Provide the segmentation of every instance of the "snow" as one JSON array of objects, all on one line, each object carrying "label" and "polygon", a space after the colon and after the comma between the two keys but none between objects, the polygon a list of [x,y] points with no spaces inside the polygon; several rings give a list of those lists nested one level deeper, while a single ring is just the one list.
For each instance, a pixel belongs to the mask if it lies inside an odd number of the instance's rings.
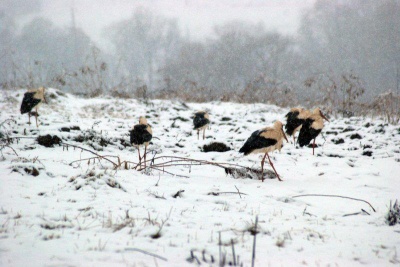
[{"label": "snow", "polygon": [[[388,266],[399,264],[400,224],[389,226],[384,222],[390,203],[399,198],[400,178],[400,125],[389,125],[380,119],[358,118],[330,118],[330,122],[325,124],[323,135],[318,137],[314,157],[311,148],[297,148],[291,143],[285,143],[281,152],[272,153],[271,158],[283,182],[276,180],[234,179],[221,168],[210,165],[164,167],[169,173],[148,169],[142,172],[122,167],[114,170],[112,164],[105,160],[78,161],[95,155],[81,149],[56,145],[49,148],[38,144],[35,138],[41,135],[57,135],[66,143],[81,147],[102,155],[118,156],[121,161],[138,161],[136,148],[124,147],[120,140],[129,141],[129,131],[141,115],[146,115],[153,130],[153,138],[148,157],[173,156],[259,168],[262,155],[250,155],[245,157],[237,152],[252,132],[272,124],[277,119],[283,121],[288,109],[263,104],[209,103],[185,103],[161,100],[145,101],[106,98],[82,99],[68,94],[62,95],[55,89],[49,89],[46,97],[50,104],[40,106],[39,129],[35,124],[27,125],[28,117],[18,113],[24,91],[4,92],[0,98],[1,122],[11,118],[17,123],[5,124],[0,130],[22,138],[10,145],[18,156],[8,146],[2,150],[4,157],[0,162],[0,266],[198,266],[195,260],[191,262],[191,251],[203,266],[218,266],[219,248],[228,261],[232,261],[232,239],[236,255],[244,266],[251,266],[253,237],[251,230],[258,215],[255,266],[286,266],[290,265],[333,266]],[[190,117],[198,110],[210,110],[211,130],[206,130],[206,140],[198,140]],[[201,147],[213,141],[223,142],[234,150],[226,152],[201,152]],[[95,139],[82,142],[74,141],[77,136],[96,134],[113,143],[104,147]],[[314,196],[294,197],[306,194],[321,194],[346,196],[368,201],[376,211],[364,202],[341,198]],[[35,167],[39,173],[36,177],[27,173],[23,169]],[[62,127],[79,126],[80,130],[60,131]],[[179,190],[185,190],[177,198],[173,197]],[[341,137],[345,143],[334,144]],[[155,159],[155,164],[169,159]],[[362,138],[349,138],[356,133]],[[266,161],[265,169],[272,170]],[[211,254],[216,262],[211,264]],[[371,156],[362,154],[371,151]],[[219,233],[222,243],[219,247]]]}]

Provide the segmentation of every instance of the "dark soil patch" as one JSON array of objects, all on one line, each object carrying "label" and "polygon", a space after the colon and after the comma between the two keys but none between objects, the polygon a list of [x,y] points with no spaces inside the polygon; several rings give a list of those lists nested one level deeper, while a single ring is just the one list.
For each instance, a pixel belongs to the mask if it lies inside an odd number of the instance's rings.
[{"label": "dark soil patch", "polygon": [[59,130],[62,132],[70,132],[72,130],[79,131],[80,129],[80,127],[78,126],[73,126],[69,127],[63,127]]},{"label": "dark soil patch", "polygon": [[363,151],[362,155],[367,156],[372,156],[372,151]]},{"label": "dark soil patch", "polygon": [[174,120],[179,120],[183,122],[186,122],[190,120],[179,116],[172,119],[173,120],[176,121]]},{"label": "dark soil patch", "polygon": [[372,146],[370,145],[364,145],[363,148],[364,150],[370,148],[372,148]]},{"label": "dark soil patch", "polygon": [[350,139],[362,139],[361,135],[360,135],[357,133],[353,134],[350,136]]},{"label": "dark soil patch", "polygon": [[327,131],[326,134],[331,134],[336,135],[339,133],[336,131]]},{"label": "dark soil patch", "polygon": [[356,129],[349,127],[345,129],[341,132],[346,132],[353,131]]},{"label": "dark soil patch", "polygon": [[28,174],[36,177],[37,176],[39,175],[39,171],[34,167],[27,167],[23,169],[25,170],[24,171]]},{"label": "dark soil patch", "polygon": [[327,157],[341,158],[342,158],[344,157],[339,155],[333,154],[326,154]]},{"label": "dark soil patch", "polygon": [[345,143],[344,139],[342,138],[338,138],[340,139],[332,139],[332,142],[337,145],[340,144]]},{"label": "dark soil patch", "polygon": [[217,142],[213,142],[211,143],[203,146],[203,152],[224,152],[229,151],[232,149],[223,143]]},{"label": "dark soil patch", "polygon": [[48,134],[48,135],[43,136],[39,136],[37,139],[38,143],[43,146],[48,147],[54,147],[55,144],[60,145],[62,141],[58,136],[52,136]]},{"label": "dark soil patch", "polygon": [[221,121],[228,121],[233,120],[231,118],[227,117],[223,117],[222,116]]}]

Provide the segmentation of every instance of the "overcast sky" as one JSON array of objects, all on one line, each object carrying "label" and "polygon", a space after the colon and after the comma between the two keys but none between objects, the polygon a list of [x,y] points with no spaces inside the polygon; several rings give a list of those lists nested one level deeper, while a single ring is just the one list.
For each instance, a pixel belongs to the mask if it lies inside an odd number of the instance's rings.
[{"label": "overcast sky", "polygon": [[[102,45],[102,29],[111,23],[128,18],[136,8],[144,8],[163,16],[177,19],[184,34],[188,34],[192,38],[200,39],[210,35],[214,26],[234,20],[241,20],[256,23],[264,23],[267,29],[276,30],[285,34],[295,34],[302,10],[311,6],[316,0],[26,0],[0,0],[7,2],[6,7],[15,9],[15,5],[26,5],[28,1],[41,2],[41,10],[39,14],[52,20],[56,25],[65,26],[71,26],[71,8],[74,7],[75,13],[76,25],[88,33],[95,42]],[[19,22],[25,23],[32,19],[32,15],[28,16],[19,16]]]}]

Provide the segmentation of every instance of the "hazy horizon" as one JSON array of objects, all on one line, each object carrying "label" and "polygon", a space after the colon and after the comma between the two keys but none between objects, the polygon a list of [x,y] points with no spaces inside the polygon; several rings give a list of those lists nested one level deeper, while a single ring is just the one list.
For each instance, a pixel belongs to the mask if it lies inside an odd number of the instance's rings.
[{"label": "hazy horizon", "polygon": [[[72,7],[74,11],[76,27],[80,28],[89,35],[96,44],[103,48],[107,48],[107,43],[104,39],[104,28],[113,23],[130,18],[134,11],[141,8],[148,10],[154,14],[159,14],[164,17],[176,19],[183,35],[193,40],[200,40],[204,38],[212,37],[214,27],[232,21],[242,21],[255,24],[262,23],[268,31],[276,31],[285,35],[295,35],[298,28],[302,11],[306,8],[310,8],[315,1],[311,0],[300,1],[296,0],[224,0],[216,2],[209,0],[196,1],[192,0],[154,0],[150,1],[138,0],[133,1],[125,0],[57,0],[48,1],[32,0],[30,2],[32,13],[26,10],[24,16],[15,11],[21,10],[27,1],[4,0],[3,7],[4,11],[14,11],[18,28],[28,23],[35,17],[43,17],[49,19],[56,25],[62,27],[68,27],[72,25]],[[35,11],[38,7],[41,11]]]}]

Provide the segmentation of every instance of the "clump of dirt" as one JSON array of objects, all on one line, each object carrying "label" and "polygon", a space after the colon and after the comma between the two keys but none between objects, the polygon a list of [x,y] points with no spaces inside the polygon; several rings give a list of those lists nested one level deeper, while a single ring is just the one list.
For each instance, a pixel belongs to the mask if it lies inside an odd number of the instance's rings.
[{"label": "clump of dirt", "polygon": [[393,226],[397,224],[400,224],[400,207],[398,203],[398,201],[397,199],[393,205],[390,203],[389,208],[389,210],[385,217],[386,222],[389,226]]},{"label": "clump of dirt", "polygon": [[370,156],[368,157],[372,156],[373,152],[371,151],[363,151],[362,155],[366,156]]},{"label": "clump of dirt", "polygon": [[357,133],[353,134],[350,136],[350,139],[362,139],[361,135],[360,135]]},{"label": "clump of dirt", "polygon": [[80,127],[78,126],[73,126],[69,127],[64,127],[60,128],[60,131],[63,132],[71,132],[69,131],[74,130],[79,131],[80,129]]},{"label": "clump of dirt", "polygon": [[231,121],[232,119],[228,117],[223,117],[222,116],[221,121]]},{"label": "clump of dirt", "polygon": [[39,175],[39,171],[34,167],[25,167],[24,170],[27,174],[34,176],[35,176],[35,177]]},{"label": "clump of dirt", "polygon": [[203,152],[224,152],[232,150],[232,149],[223,143],[219,142],[213,142],[211,143],[203,146]]},{"label": "clump of dirt", "polygon": [[87,144],[97,151],[102,151],[103,147],[107,147],[107,146],[112,144],[111,140],[105,135],[103,135],[101,131],[99,132],[92,129],[91,129],[84,131],[80,134],[74,137],[72,141],[83,143],[83,142]]},{"label": "clump of dirt", "polygon": [[49,134],[44,136],[39,136],[37,139],[38,143],[43,146],[48,147],[54,147],[54,145],[60,145],[62,141],[59,137],[55,135],[52,136]]},{"label": "clump of dirt", "polygon": [[332,142],[337,145],[340,144],[345,143],[344,139],[342,138],[338,138],[340,139],[332,139]]},{"label": "clump of dirt", "polygon": [[[233,178],[238,179],[250,179],[261,180],[260,175],[261,177],[261,170],[259,169],[251,168],[247,167],[243,168],[242,167],[238,168],[234,167],[225,167],[225,173],[231,175]],[[277,177],[274,171],[272,171],[268,169],[264,169],[263,175],[262,179],[273,179]]]}]

